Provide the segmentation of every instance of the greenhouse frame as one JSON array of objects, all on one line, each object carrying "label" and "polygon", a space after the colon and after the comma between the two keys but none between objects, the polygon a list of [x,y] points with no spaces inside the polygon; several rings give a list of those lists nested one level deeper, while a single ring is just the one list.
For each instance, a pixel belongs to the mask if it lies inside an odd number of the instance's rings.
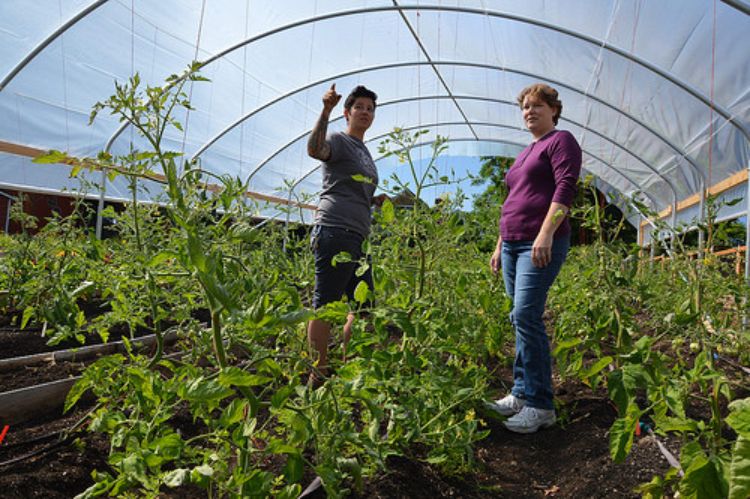
[{"label": "greenhouse frame", "polygon": [[[278,202],[316,192],[320,184],[319,165],[305,154],[306,139],[317,115],[321,95],[332,82],[344,89],[363,82],[380,94],[378,119],[368,141],[373,147],[394,126],[430,130],[421,140],[428,145],[438,134],[450,138],[449,155],[516,155],[528,140],[514,100],[521,87],[540,80],[557,88],[565,105],[560,127],[574,133],[584,149],[584,170],[597,178],[599,189],[638,199],[673,226],[702,217],[706,194],[746,198],[750,135],[750,56],[740,42],[750,26],[749,7],[740,0],[671,2],[419,1],[163,2],[102,0],[98,1],[3,2],[0,84],[0,186],[47,193],[78,188],[78,181],[69,179],[70,165],[31,165],[31,158],[46,150],[60,150],[82,159],[104,150],[117,154],[139,145],[139,138],[111,117],[101,116],[88,127],[90,106],[109,95],[114,83],[135,74],[154,86],[197,59],[210,83],[189,86],[194,111],[183,116],[184,133],[168,137],[171,146],[215,173],[251,177],[250,194]],[[108,183],[102,175],[86,195],[116,200],[125,198],[122,180]],[[641,243],[649,244],[649,219],[636,213],[629,221],[641,231]],[[747,214],[746,202],[723,209],[722,220]],[[278,215],[270,207],[264,216]],[[282,193],[285,180],[292,186]]]},{"label": "greenhouse frame", "polygon": [[0,2],[0,490],[9,498],[131,497],[166,498],[557,497],[740,499],[750,497],[750,54],[750,2],[741,0],[7,0]]}]

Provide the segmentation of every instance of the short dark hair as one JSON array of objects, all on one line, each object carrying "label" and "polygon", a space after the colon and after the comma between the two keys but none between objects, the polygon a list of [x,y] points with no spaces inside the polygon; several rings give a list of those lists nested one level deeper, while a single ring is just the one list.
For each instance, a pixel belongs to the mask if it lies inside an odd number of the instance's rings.
[{"label": "short dark hair", "polygon": [[362,85],[357,85],[351,92],[347,97],[344,104],[344,108],[348,110],[352,107],[356,99],[362,97],[369,98],[373,101],[374,109],[377,105],[377,95],[372,91],[368,89]]},{"label": "short dark hair", "polygon": [[555,110],[553,121],[555,125],[557,125],[562,111],[563,106],[561,101],[558,96],[558,92],[553,88],[543,83],[535,83],[523,89],[519,95],[517,101],[520,107],[523,107],[524,98],[530,95],[540,99],[546,103]]}]

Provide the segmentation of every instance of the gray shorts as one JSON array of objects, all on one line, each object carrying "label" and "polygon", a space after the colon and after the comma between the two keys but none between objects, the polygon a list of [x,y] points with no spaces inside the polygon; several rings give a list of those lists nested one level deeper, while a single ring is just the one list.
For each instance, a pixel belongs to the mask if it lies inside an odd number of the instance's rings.
[{"label": "gray shorts", "polygon": [[[369,264],[367,270],[359,277],[356,272],[360,265],[360,260],[363,256],[362,245],[364,238],[361,234],[348,229],[316,225],[311,234],[311,245],[315,258],[315,283],[313,301],[313,307],[316,309],[332,302],[338,301],[346,296],[348,300],[354,300],[354,292],[359,282],[365,282],[370,290],[374,289],[371,269]],[[331,260],[342,251],[351,255],[351,262],[338,262],[334,267]]]}]

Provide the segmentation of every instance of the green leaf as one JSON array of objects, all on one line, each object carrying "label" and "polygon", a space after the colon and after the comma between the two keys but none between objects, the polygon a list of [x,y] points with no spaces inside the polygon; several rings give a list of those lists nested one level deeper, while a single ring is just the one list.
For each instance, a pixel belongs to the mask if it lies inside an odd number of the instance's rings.
[{"label": "green leaf", "polygon": [[733,445],[730,469],[729,499],[744,499],[750,496],[750,438],[741,434]]},{"label": "green leaf", "polygon": [[350,253],[344,251],[337,254],[332,258],[331,264],[334,268],[335,267],[340,263],[347,263],[352,261],[352,257]]},{"label": "green leaf", "polygon": [[217,402],[235,393],[234,391],[220,384],[215,380],[208,380],[202,377],[198,377],[188,383],[185,393],[186,400],[204,402],[215,401]]},{"label": "green leaf", "polygon": [[224,368],[219,375],[218,381],[220,385],[227,387],[236,386],[260,386],[268,384],[272,379],[267,377],[248,373],[237,367],[229,366],[231,367]]},{"label": "green leaf", "polygon": [[174,252],[170,251],[161,251],[153,256],[148,263],[148,267],[155,267],[176,256]]},{"label": "green leaf", "polygon": [[203,464],[194,468],[191,473],[191,474],[195,474],[200,475],[207,477],[213,476],[214,472],[214,470],[211,466],[207,464]]},{"label": "green leaf", "polygon": [[706,460],[706,456],[699,442],[696,441],[692,441],[684,444],[680,451],[680,464],[683,469],[687,469],[691,467],[694,461],[699,460]]},{"label": "green leaf", "polygon": [[245,224],[232,227],[231,234],[232,238],[237,241],[241,241],[247,243],[252,243],[261,239],[262,237],[262,232],[258,230],[255,227]]},{"label": "green leaf", "polygon": [[635,488],[635,491],[641,493],[643,499],[660,499],[664,497],[664,480],[659,476],[657,475],[652,478],[651,482],[644,483]]},{"label": "green leaf", "polygon": [[610,398],[614,403],[620,414],[624,414],[631,399],[631,395],[624,382],[623,377],[623,370],[617,370],[610,373],[608,377],[608,389]]},{"label": "green leaf", "polygon": [[66,397],[64,408],[64,412],[67,412],[70,408],[74,406],[85,392],[91,388],[93,384],[92,380],[85,375],[75,383],[68,393]]},{"label": "green leaf", "polygon": [[578,338],[570,339],[558,342],[552,354],[556,356],[563,352],[570,349],[582,343],[585,340]]},{"label": "green leaf", "polygon": [[271,404],[273,408],[277,409],[281,408],[288,399],[294,392],[295,388],[292,386],[287,385],[277,390],[271,398]]},{"label": "green leaf", "polygon": [[371,178],[361,174],[356,174],[351,176],[351,177],[354,181],[369,184],[373,184],[373,180]]},{"label": "green leaf", "polygon": [[685,470],[685,475],[680,482],[679,490],[682,497],[699,499],[706,498],[718,498],[727,497],[729,491],[728,485],[724,479],[723,475],[717,467],[719,462],[701,457],[694,460],[689,468]]},{"label": "green leaf", "polygon": [[132,478],[144,484],[148,481],[146,472],[145,461],[140,455],[134,453],[129,455],[120,463],[123,474],[128,475]]},{"label": "green leaf", "polygon": [[356,270],[355,273],[356,276],[359,277],[363,276],[367,271],[370,267],[370,265],[366,262],[360,262],[360,264]]},{"label": "green leaf", "polygon": [[391,223],[395,218],[395,211],[394,206],[390,199],[385,199],[381,207],[382,219],[384,223]]},{"label": "green leaf", "polygon": [[304,462],[302,456],[298,453],[289,453],[283,472],[288,482],[298,482],[302,479],[304,467]]},{"label": "green leaf", "polygon": [[290,325],[298,324],[309,320],[315,315],[311,310],[301,309],[281,315],[278,319],[281,324]]},{"label": "green leaf", "polygon": [[166,486],[171,488],[180,486],[190,482],[190,471],[184,468],[180,468],[171,471],[167,473],[164,477],[162,481]]},{"label": "green leaf", "polygon": [[369,288],[366,282],[360,281],[357,285],[354,292],[354,297],[357,303],[364,304],[367,300],[369,292]]},{"label": "green leaf", "polygon": [[50,150],[48,153],[38,156],[31,161],[38,164],[66,163],[65,162],[71,159],[67,153],[56,150]]},{"label": "green leaf", "polygon": [[632,403],[628,405],[626,416],[616,419],[610,430],[610,453],[612,460],[619,463],[624,461],[625,458],[629,453],[632,446],[635,429],[639,422],[641,412],[635,404]]},{"label": "green leaf", "polygon": [[83,281],[77,288],[70,293],[71,298],[75,298],[84,293],[91,288],[95,287],[95,283],[91,281]]},{"label": "green leaf", "polygon": [[197,269],[202,273],[207,272],[207,264],[203,247],[200,240],[191,230],[188,234],[187,246],[191,261],[195,267]]},{"label": "green leaf", "polygon": [[428,457],[428,458],[424,460],[428,463],[433,464],[439,464],[445,462],[449,459],[447,455],[441,454],[440,455]]},{"label": "green leaf", "polygon": [[148,445],[154,452],[158,456],[170,459],[175,459],[179,456],[184,445],[184,442],[179,434],[175,432],[172,432],[162,436]]},{"label": "green leaf", "polygon": [[219,419],[219,423],[222,427],[226,428],[237,423],[243,419],[245,415],[249,410],[249,405],[247,401],[239,398],[233,400],[223,411]]},{"label": "green leaf", "polygon": [[277,438],[275,438],[270,440],[266,449],[269,452],[276,454],[299,454],[299,449]]},{"label": "green leaf", "polygon": [[730,412],[726,419],[727,423],[738,433],[750,439],[750,397],[747,398],[736,400],[730,403],[728,407]]},{"label": "green leaf", "polygon": [[664,392],[664,398],[669,408],[673,413],[682,418],[686,417],[684,405],[682,401],[682,396],[679,389],[671,385],[667,386]]},{"label": "green leaf", "polygon": [[360,462],[355,458],[347,458],[341,457],[337,459],[336,463],[339,469],[343,470],[350,474],[354,480],[356,490],[357,489],[361,489],[363,485],[362,480],[362,468]]},{"label": "green leaf", "polygon": [[273,377],[282,377],[283,373],[282,367],[273,359],[268,358],[264,359],[257,364],[257,369],[259,373],[264,373],[269,374]]},{"label": "green leaf", "polygon": [[24,309],[22,316],[22,320],[20,325],[20,329],[23,330],[26,326],[29,321],[33,316],[35,312],[35,308],[33,306],[29,306]]},{"label": "green leaf", "polygon": [[613,358],[610,356],[605,356],[599,360],[581,374],[581,376],[586,378],[591,377],[597,374],[613,362]]},{"label": "green leaf", "polygon": [[664,432],[679,432],[683,433],[692,432],[699,432],[697,421],[687,418],[665,416],[654,419],[657,427]]},{"label": "green leaf", "polygon": [[282,489],[276,494],[276,499],[297,499],[300,495],[302,491],[302,488],[300,484],[295,483],[286,486]]}]

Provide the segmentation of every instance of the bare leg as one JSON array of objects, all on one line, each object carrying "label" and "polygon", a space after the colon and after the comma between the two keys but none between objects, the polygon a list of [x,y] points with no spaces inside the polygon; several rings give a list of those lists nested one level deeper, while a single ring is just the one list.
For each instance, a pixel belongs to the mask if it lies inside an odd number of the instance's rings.
[{"label": "bare leg", "polygon": [[328,343],[330,336],[331,324],[319,319],[312,319],[308,325],[308,342],[312,350],[317,353],[318,369],[324,373],[328,371]]},{"label": "bare leg", "polygon": [[343,362],[347,362],[347,346],[352,334],[352,325],[356,317],[354,313],[350,312],[347,317],[347,320],[343,328]]}]

